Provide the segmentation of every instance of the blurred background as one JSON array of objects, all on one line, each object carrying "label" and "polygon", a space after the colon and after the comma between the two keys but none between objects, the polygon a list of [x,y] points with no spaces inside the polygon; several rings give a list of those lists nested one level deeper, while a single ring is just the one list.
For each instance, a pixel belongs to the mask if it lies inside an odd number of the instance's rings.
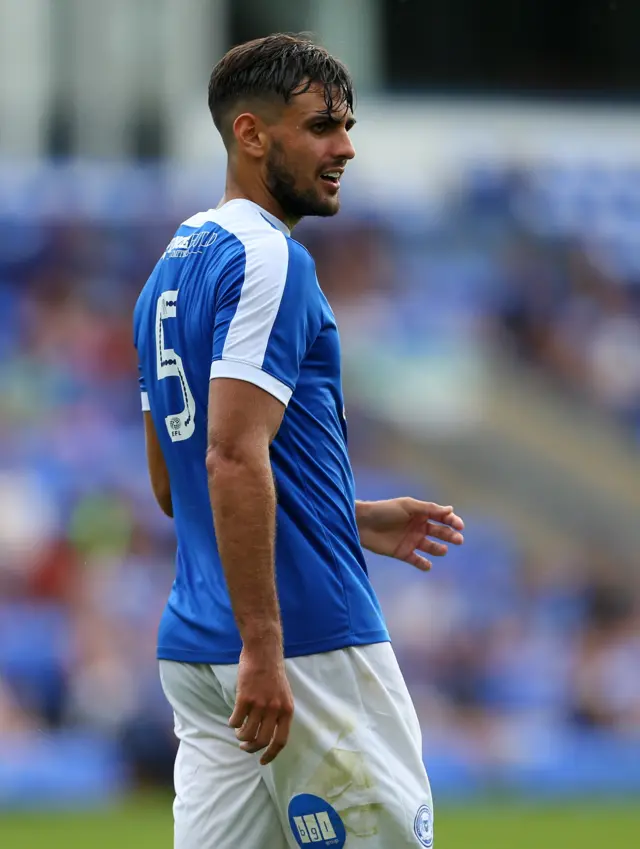
[{"label": "blurred background", "polygon": [[361,499],[407,494],[454,505],[467,522],[466,544],[425,576],[395,562],[370,557],[370,568],[424,732],[424,752],[439,810],[437,832],[440,846],[628,846],[640,831],[640,174],[640,4],[635,0],[492,0],[207,0],[0,0],[0,844],[20,848],[129,845],[170,847],[173,720],[159,688],[155,654],[156,627],[173,578],[174,532],[152,499],[145,463],[131,324],[136,295],[181,220],[218,203],[224,186],[224,154],[207,112],[206,89],[211,67],[231,44],[271,32],[308,30],[350,66],[359,90],[354,160],[343,183],[343,212],[334,220],[305,220],[295,234],[310,248],[341,328],[350,444]]}]

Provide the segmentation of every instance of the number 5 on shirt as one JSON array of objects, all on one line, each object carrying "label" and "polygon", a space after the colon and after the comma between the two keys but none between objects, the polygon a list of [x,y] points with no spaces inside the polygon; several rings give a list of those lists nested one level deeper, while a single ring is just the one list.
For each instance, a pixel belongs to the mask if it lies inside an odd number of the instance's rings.
[{"label": "number 5 on shirt", "polygon": [[156,325],[157,376],[159,380],[171,377],[179,379],[184,405],[184,410],[166,416],[165,421],[170,438],[174,442],[186,440],[194,434],[195,402],[186,378],[181,357],[174,349],[165,346],[163,321],[176,317],[176,312],[179,290],[167,290],[157,299]]}]

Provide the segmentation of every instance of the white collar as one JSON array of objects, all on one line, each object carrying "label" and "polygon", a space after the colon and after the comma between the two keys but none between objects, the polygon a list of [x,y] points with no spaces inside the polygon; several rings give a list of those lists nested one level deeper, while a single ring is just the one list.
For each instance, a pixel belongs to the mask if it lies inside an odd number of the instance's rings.
[{"label": "white collar", "polygon": [[217,208],[221,209],[231,204],[238,203],[245,203],[250,205],[256,209],[265,219],[277,229],[284,233],[285,235],[290,236],[291,234],[290,230],[283,221],[254,202],[245,198],[234,198],[224,203]]}]

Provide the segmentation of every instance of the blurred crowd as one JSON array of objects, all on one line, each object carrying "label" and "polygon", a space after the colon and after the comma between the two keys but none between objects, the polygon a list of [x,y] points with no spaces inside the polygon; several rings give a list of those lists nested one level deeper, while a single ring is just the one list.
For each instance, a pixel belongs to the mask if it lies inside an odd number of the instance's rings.
[{"label": "blurred crowd", "polygon": [[[154,657],[156,627],[173,578],[173,528],[153,502],[147,476],[131,328],[132,310],[139,290],[181,219],[84,220],[77,216],[15,218],[0,209],[0,740],[0,804],[8,793],[2,761],[28,794],[42,742],[65,741],[58,756],[57,793],[73,757],[88,759],[88,748],[69,746],[69,734],[103,742],[110,781],[170,782],[174,747],[172,719],[161,692]],[[531,562],[499,518],[469,515],[466,545],[428,578],[397,563],[370,558],[371,570],[424,730],[426,755],[443,782],[534,762],[559,750],[559,742],[589,735],[614,747],[640,741],[640,606],[628,570],[615,571],[604,555],[580,549],[561,562]],[[640,322],[632,262],[623,269],[569,232],[545,231],[535,213],[535,186],[518,173],[475,172],[439,211],[409,217],[347,208],[337,221],[302,224],[300,234],[317,259],[319,276],[337,312],[347,359],[372,340],[408,359],[422,347],[495,344],[548,370],[553,378],[612,410],[635,434],[640,433]],[[358,409],[349,410],[360,497],[384,497],[405,492],[437,499],[428,482],[400,480],[383,458],[368,451],[368,430],[358,427]],[[33,778],[44,797],[47,779]]]},{"label": "blurred crowd", "polygon": [[565,392],[576,394],[612,413],[635,440],[640,439],[640,252],[636,236],[640,215],[640,169],[616,164],[553,161],[530,166],[479,166],[468,174],[453,210],[456,222],[463,222],[469,238],[494,247],[489,251],[502,282],[497,313],[504,339],[514,354],[542,368]]}]

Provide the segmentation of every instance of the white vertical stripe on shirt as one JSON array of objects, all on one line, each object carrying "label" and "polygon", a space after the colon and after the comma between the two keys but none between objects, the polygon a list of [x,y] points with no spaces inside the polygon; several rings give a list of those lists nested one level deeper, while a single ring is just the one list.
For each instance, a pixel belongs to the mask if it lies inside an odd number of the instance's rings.
[{"label": "white vertical stripe on shirt", "polygon": [[242,362],[262,368],[269,340],[280,306],[288,274],[289,252],[286,236],[290,231],[282,222],[252,202],[245,199],[235,199],[214,210],[210,210],[195,215],[184,222],[184,226],[200,227],[209,221],[217,223],[241,242],[245,251],[245,273],[237,309],[230,323],[222,352],[222,359]]},{"label": "white vertical stripe on shirt", "polygon": [[222,353],[222,359],[231,359],[252,364],[258,367],[263,365],[270,336],[277,317],[287,278],[289,255],[286,237],[277,230],[271,228],[262,232],[254,232],[247,238],[237,229],[234,234],[244,244],[246,261],[245,274],[240,297],[235,314],[230,323]]}]

